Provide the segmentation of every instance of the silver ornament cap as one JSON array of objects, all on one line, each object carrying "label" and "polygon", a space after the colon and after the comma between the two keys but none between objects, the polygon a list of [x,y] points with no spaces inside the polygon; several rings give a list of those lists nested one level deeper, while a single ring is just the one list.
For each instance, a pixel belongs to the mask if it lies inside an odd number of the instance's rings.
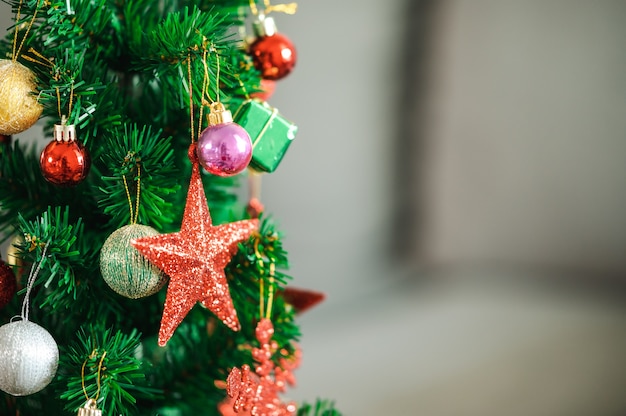
[{"label": "silver ornament cap", "polygon": [[54,124],[54,131],[53,135],[54,139],[58,142],[71,142],[75,141],[76,135],[76,129],[75,125],[69,125],[62,123],[64,124]]},{"label": "silver ornament cap", "polygon": [[58,367],[59,353],[58,347],[55,341],[48,331],[36,324],[27,320],[22,320],[3,325],[0,329],[0,390],[15,396],[23,396],[33,394],[43,389],[51,382],[55,375]]},{"label": "silver ornament cap", "polygon": [[259,16],[259,19],[253,23],[253,31],[257,37],[272,36],[277,33],[277,27],[275,21],[272,17],[263,16]]}]

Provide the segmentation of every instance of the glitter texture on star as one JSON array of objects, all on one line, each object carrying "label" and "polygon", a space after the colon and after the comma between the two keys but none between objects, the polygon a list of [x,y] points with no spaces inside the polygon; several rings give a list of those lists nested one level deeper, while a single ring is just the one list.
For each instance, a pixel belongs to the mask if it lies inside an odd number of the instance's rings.
[{"label": "glitter texture on star", "polygon": [[246,220],[214,226],[213,227],[197,161],[192,160],[193,164],[190,184],[180,232],[135,239],[130,243],[142,254],[170,277],[159,334],[158,344],[164,346],[190,310],[198,302],[211,311],[226,325],[234,331],[241,329],[230,294],[224,269],[236,252],[238,243],[247,239],[258,226],[258,220]]}]

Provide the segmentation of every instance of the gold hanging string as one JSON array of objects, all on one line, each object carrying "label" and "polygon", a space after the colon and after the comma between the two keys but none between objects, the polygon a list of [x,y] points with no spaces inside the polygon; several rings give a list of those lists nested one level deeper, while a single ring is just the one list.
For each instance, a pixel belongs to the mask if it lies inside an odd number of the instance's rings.
[{"label": "gold hanging string", "polygon": [[[49,67],[50,69],[54,69],[54,63],[49,59],[44,56],[31,47],[27,52],[34,54],[39,60],[33,58],[29,56],[25,55],[24,58],[25,59],[38,64]],[[68,117],[71,117],[73,107],[74,85],[74,80],[72,80],[70,87],[70,93],[68,109]],[[61,98],[60,89],[58,86],[55,88],[57,97],[57,107],[59,118],[63,119],[62,111],[61,106]],[[51,72],[52,79],[56,81],[60,81],[60,74]]]},{"label": "gold hanging string", "polygon": [[19,30],[19,21],[23,0],[20,0],[16,17],[16,23],[12,54],[12,60],[16,61],[27,37],[35,21],[41,0],[38,0],[35,9],[33,16],[27,27],[25,34],[20,43],[19,47],[16,48],[17,41]]},{"label": "gold hanging string", "polygon": [[266,15],[272,12],[279,12],[292,15],[296,13],[297,9],[297,3],[293,2],[293,3],[282,4],[272,5],[269,0],[264,0],[264,9],[262,13],[259,13],[258,7],[256,5],[256,0],[249,0],[250,8],[253,15],[258,16],[259,14]]},{"label": "gold hanging string", "polygon": [[136,201],[135,214],[134,223],[136,224],[138,220],[139,210],[139,206],[141,190],[141,165],[137,163],[137,190]]},{"label": "gold hanging string", "polygon": [[208,89],[210,82],[208,67],[207,62],[207,58],[208,50],[204,47],[203,55],[203,59],[202,61],[204,69],[204,75],[202,93],[202,104],[200,108],[198,131],[197,137],[199,137],[202,130],[203,120],[203,111],[205,106],[209,106],[211,104],[204,98],[207,97],[211,101],[213,101],[208,93]]},{"label": "gold hanging string", "polygon": [[257,260],[260,267],[260,273],[261,275],[259,279],[260,302],[259,304],[260,316],[262,319],[265,314],[264,309],[264,285],[263,281],[262,276],[264,269],[264,264],[262,256],[259,250],[259,245],[260,241],[259,238],[256,238],[254,244],[254,249]]},{"label": "gold hanging string", "polygon": [[210,83],[209,71],[208,69],[207,58],[208,50],[205,50],[203,54],[204,77],[203,88],[203,100],[206,96],[211,101],[213,101],[209,94],[208,95],[208,90]]},{"label": "gold hanging string", "polygon": [[97,377],[96,381],[97,385],[97,390],[95,398],[90,398],[86,390],[85,383],[85,368],[88,360],[96,358],[98,356],[98,352],[95,348],[90,355],[83,363],[81,370],[81,383],[83,392],[85,396],[88,401],[93,400],[97,402],[100,393],[101,387],[101,374],[103,362],[107,352],[104,351],[99,361],[98,366]]},{"label": "gold hanging string", "polygon": [[256,5],[256,1],[254,0],[249,0],[250,7],[251,11],[255,16],[258,15],[258,9]]},{"label": "gold hanging string", "polygon": [[57,103],[58,115],[61,120],[62,117],[61,104],[61,100],[60,91],[59,87],[56,87],[57,99]]},{"label": "gold hanging string", "polygon": [[252,99],[251,98],[246,88],[239,75],[237,73],[236,77],[240,85],[243,90],[245,98],[248,100]]},{"label": "gold hanging string", "polygon": [[22,58],[40,65],[50,67],[48,68],[52,68],[54,67],[54,63],[49,59],[44,56],[40,53],[35,50],[34,48],[30,47],[27,52],[34,54],[36,56],[41,59],[41,61],[33,58],[27,55],[23,55]]},{"label": "gold hanging string", "polygon": [[[131,224],[137,224],[139,212],[139,207],[141,184],[141,167],[139,163],[137,163],[137,188],[135,206],[133,213],[133,207],[132,200],[129,189],[128,183],[125,175],[122,175],[122,177],[125,189],[128,202],[129,203],[130,219]],[[132,157],[132,155],[128,155],[127,158]],[[123,165],[127,163],[125,161]]]},{"label": "gold hanging string", "polygon": [[269,275],[268,286],[269,284],[268,293],[267,305],[265,307],[265,288],[264,290],[265,282],[263,278],[264,266],[263,258],[260,252],[259,247],[260,240],[257,238],[254,244],[254,248],[258,263],[261,269],[259,281],[260,303],[259,301],[260,317],[263,318],[270,319],[271,317],[274,293],[275,271],[275,264],[274,260],[270,259]]},{"label": "gold hanging string", "polygon": [[[69,100],[68,117],[71,117],[72,109],[73,105],[74,85],[73,81],[72,80],[70,91],[70,96]],[[61,107],[61,100],[60,91],[59,87],[56,87],[57,100],[57,104],[58,114],[60,119],[63,119]]]},{"label": "gold hanging string", "polygon": [[211,46],[211,51],[214,52],[216,59],[216,80],[215,84],[216,84],[215,88],[216,98],[215,100],[218,104],[220,101],[220,92],[219,88],[220,80],[220,58],[217,50],[213,44]]},{"label": "gold hanging string", "polygon": [[188,69],[188,84],[189,90],[190,112],[190,128],[191,142],[193,143],[195,142],[194,133],[194,121],[193,98],[193,88],[192,81],[191,58],[191,53],[187,57]]},{"label": "gold hanging string", "polygon": [[[73,105],[74,85],[73,80],[72,82],[70,92],[69,104],[68,113],[68,117],[71,117],[72,109]],[[57,99],[58,114],[60,119],[62,119],[63,118],[61,108],[61,100],[60,91],[59,87],[56,87]]]},{"label": "gold hanging string", "polygon": [[17,41],[19,30],[19,23],[21,11],[21,7],[24,0],[20,0],[17,11],[16,16],[15,25],[15,29],[13,42],[12,53],[12,59],[15,63],[17,57],[16,55],[17,45]]},{"label": "gold hanging string", "polygon": [[267,304],[266,318],[269,319],[271,318],[272,308],[273,304],[274,288],[275,263],[273,260],[269,260],[271,261],[270,265],[269,288],[269,292]]},{"label": "gold hanging string", "polygon": [[71,117],[73,104],[74,86],[74,81],[72,80],[70,88],[70,92],[68,113],[68,117]]},{"label": "gold hanging string", "polygon": [[293,15],[297,12],[297,3],[282,4],[272,5],[269,4],[269,1],[266,1],[265,13],[266,15],[272,12],[278,12]]}]

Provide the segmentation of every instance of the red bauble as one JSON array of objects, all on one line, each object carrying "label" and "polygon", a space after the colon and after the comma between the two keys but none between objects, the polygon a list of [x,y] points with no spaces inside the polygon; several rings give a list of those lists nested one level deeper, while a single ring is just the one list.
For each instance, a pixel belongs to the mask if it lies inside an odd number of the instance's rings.
[{"label": "red bauble", "polygon": [[82,144],[75,140],[68,141],[56,139],[49,143],[41,154],[40,161],[40,165],[42,173],[46,180],[56,185],[63,186],[74,186],[81,182],[88,174],[91,163],[89,154],[87,150]]},{"label": "red bauble", "polygon": [[271,36],[263,36],[257,39],[250,47],[250,51],[256,68],[261,72],[261,76],[265,79],[272,80],[277,80],[282,78],[289,74],[295,65],[296,61],[296,51],[291,41],[286,37],[278,33]]},{"label": "red bauble", "polygon": [[282,78],[289,74],[295,65],[296,61],[296,51],[294,45],[287,37],[276,32],[276,27],[273,19],[269,17],[265,17],[261,22],[257,22],[255,29],[258,37],[250,46],[249,51],[253,59],[254,65],[261,73],[262,78],[269,80],[277,80]]},{"label": "red bauble", "polygon": [[11,268],[4,262],[0,260],[0,308],[5,307],[13,298],[17,290],[17,286],[16,277]]},{"label": "red bauble", "polygon": [[0,134],[0,144],[9,145],[11,144],[12,140],[12,136],[10,135],[4,135]]}]

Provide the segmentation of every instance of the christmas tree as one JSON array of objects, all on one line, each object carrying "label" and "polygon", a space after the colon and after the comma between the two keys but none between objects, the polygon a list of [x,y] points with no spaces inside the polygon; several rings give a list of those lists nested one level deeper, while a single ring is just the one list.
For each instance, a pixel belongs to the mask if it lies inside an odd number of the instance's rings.
[{"label": "christmas tree", "polygon": [[[276,83],[293,69],[297,52],[287,37],[277,31],[272,13],[294,13],[296,5],[250,0],[10,0],[15,22],[0,45],[0,233],[10,242],[9,253],[0,265],[0,415],[260,415],[338,415],[330,401],[296,404],[282,397],[294,380],[301,353],[296,315],[321,300],[321,293],[289,287],[288,260],[279,230],[260,202],[259,181],[278,167],[298,129],[267,101]],[[18,136],[40,119],[49,142],[43,149]],[[247,185],[249,199],[236,190]]]}]

